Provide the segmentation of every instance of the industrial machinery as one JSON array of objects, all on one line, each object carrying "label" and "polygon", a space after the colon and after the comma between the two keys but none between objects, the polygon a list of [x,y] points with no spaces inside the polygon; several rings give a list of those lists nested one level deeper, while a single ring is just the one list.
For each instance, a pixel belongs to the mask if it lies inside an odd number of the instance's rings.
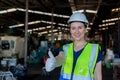
[{"label": "industrial machinery", "polygon": [[1,50],[0,48],[1,52],[0,51],[1,56],[0,57],[14,57],[23,58],[24,56],[24,38],[13,36],[1,36],[0,39],[0,44],[1,48],[0,46]]}]

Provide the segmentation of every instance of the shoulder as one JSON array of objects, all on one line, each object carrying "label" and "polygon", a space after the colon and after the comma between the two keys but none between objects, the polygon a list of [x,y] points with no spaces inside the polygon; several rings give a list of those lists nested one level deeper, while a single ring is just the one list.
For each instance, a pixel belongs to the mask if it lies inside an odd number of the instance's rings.
[{"label": "shoulder", "polygon": [[64,45],[59,48],[59,52],[66,50],[68,48],[69,44],[66,44]]},{"label": "shoulder", "polygon": [[69,44],[66,44],[60,47],[59,50],[60,51],[64,51],[68,50],[69,45],[73,44],[71,43],[67,43]]},{"label": "shoulder", "polygon": [[98,43],[94,43],[88,42],[88,44],[95,45],[100,45]]},{"label": "shoulder", "polygon": [[99,44],[95,43],[89,43],[88,41],[88,45],[94,48],[102,49],[101,48],[101,46]]},{"label": "shoulder", "polygon": [[71,44],[66,44],[62,46],[64,47],[62,48],[67,47]]},{"label": "shoulder", "polygon": [[96,43],[87,43],[94,46],[101,47],[100,44]]},{"label": "shoulder", "polygon": [[89,43],[89,44],[93,45],[94,49],[96,46],[97,50],[97,56],[98,54],[97,59],[97,64],[99,61],[103,61],[103,56],[102,55],[101,48],[100,44],[96,43]]},{"label": "shoulder", "polygon": [[68,48],[68,46],[73,44],[74,43],[70,43],[63,45],[63,49],[66,48]]}]

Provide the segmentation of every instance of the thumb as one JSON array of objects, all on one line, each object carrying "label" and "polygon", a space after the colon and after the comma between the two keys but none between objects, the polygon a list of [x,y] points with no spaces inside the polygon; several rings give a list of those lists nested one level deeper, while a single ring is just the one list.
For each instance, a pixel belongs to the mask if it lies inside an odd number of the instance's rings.
[{"label": "thumb", "polygon": [[49,57],[55,59],[54,55],[53,54],[50,49],[49,49],[48,53]]}]

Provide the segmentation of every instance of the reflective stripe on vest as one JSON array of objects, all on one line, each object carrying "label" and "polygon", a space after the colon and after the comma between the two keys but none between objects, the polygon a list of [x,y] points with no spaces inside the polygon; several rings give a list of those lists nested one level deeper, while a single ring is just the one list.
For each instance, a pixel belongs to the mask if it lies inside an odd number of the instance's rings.
[{"label": "reflective stripe on vest", "polygon": [[[78,57],[74,71],[73,78],[72,80],[93,80],[94,75],[94,71],[95,65],[97,59],[98,53],[98,46],[99,45],[95,44],[88,43],[84,49],[79,57]],[[66,57],[66,58],[61,70],[61,74],[63,77],[64,78],[70,80],[71,76],[72,69],[73,59],[73,55],[70,54],[73,54],[73,43],[66,46],[65,44],[64,49]],[[78,64],[80,63],[81,65]]]}]

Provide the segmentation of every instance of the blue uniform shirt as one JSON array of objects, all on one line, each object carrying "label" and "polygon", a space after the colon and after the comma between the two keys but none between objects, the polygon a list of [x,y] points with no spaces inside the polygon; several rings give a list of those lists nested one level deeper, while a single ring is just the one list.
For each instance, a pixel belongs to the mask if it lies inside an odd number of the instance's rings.
[{"label": "blue uniform shirt", "polygon": [[[76,61],[78,57],[81,53],[84,48],[76,52],[74,50],[74,60],[76,63]],[[97,62],[102,61],[103,61],[103,59],[102,52],[99,50],[97,61]],[[64,50],[61,48],[63,47],[59,48],[59,52]]]}]

